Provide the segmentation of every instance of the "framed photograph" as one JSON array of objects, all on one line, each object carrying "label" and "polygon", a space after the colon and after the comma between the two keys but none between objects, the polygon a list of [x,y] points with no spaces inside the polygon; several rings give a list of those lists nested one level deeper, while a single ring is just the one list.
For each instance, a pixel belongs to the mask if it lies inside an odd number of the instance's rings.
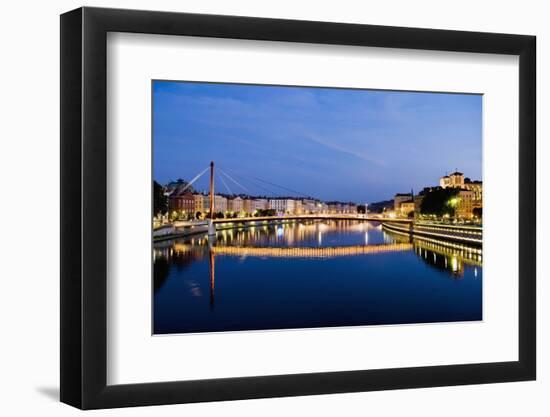
[{"label": "framed photograph", "polygon": [[535,37],[531,36],[241,17],[93,8],[81,8],[61,15],[61,401],[82,409],[118,407],[533,380],[536,374]]}]

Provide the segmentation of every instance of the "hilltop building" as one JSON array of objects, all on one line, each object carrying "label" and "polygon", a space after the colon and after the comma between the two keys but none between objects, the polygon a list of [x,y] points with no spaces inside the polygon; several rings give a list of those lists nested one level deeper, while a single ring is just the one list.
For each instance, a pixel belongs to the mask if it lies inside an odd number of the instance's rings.
[{"label": "hilltop building", "polygon": [[473,201],[479,203],[479,207],[483,206],[482,205],[482,181],[473,181],[467,177],[465,178],[463,173],[457,171],[453,173],[445,176],[440,179],[440,186],[443,188],[458,188],[474,192],[473,193]]},{"label": "hilltop building", "polygon": [[451,174],[445,176],[440,179],[440,186],[443,188],[456,188],[460,189],[459,194],[459,203],[457,207],[457,217],[462,218],[473,218],[473,210],[476,208],[482,208],[483,204],[483,192],[482,181],[473,181],[469,178],[464,176],[461,172],[456,171]]}]

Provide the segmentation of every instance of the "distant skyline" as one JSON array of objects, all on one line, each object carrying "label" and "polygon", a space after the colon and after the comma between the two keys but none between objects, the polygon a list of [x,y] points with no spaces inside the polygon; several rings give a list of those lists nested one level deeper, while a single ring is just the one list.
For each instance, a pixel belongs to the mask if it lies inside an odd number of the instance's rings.
[{"label": "distant skyline", "polygon": [[[189,181],[206,168],[212,159],[221,170],[216,180],[216,192],[264,195],[307,195],[327,201],[334,200],[362,203],[391,199],[396,193],[417,192],[426,186],[438,185],[440,177],[457,169],[472,179],[482,179],[482,95],[406,92],[305,87],[293,87],[160,81],[153,81],[153,179],[162,184],[180,178]],[[200,190],[208,190],[208,175],[204,175],[193,185]],[[223,176],[222,171],[232,177],[235,182]]]}]

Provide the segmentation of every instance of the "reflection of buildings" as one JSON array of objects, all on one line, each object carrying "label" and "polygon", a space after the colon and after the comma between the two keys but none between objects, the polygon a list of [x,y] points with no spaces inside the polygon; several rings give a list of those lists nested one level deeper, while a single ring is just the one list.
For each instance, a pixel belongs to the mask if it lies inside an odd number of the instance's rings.
[{"label": "reflection of buildings", "polygon": [[190,247],[186,245],[183,246],[175,242],[163,242],[160,244],[155,245],[153,252],[153,260],[154,264],[153,273],[153,279],[154,291],[156,292],[163,286],[169,274],[170,266],[174,266],[180,270],[189,267],[195,260],[204,258],[204,250],[200,248],[195,248],[195,250],[190,250]]},{"label": "reflection of buildings", "polygon": [[425,262],[431,266],[438,268],[436,269],[445,270],[451,272],[452,276],[459,278],[463,277],[464,273],[464,263],[456,256],[450,255],[450,256],[438,254],[439,253],[425,249],[418,245],[415,245],[415,253]]},{"label": "reflection of buildings", "polygon": [[341,221],[329,220],[319,221],[313,220],[303,221],[289,220],[273,222],[261,221],[250,222],[246,225],[235,226],[230,224],[226,230],[223,223],[219,223],[217,238],[218,245],[248,246],[250,245],[273,246],[291,246],[295,244],[302,246],[319,246],[334,234],[343,231],[347,231],[359,234],[362,234],[375,227],[372,222],[366,222],[350,220]]},{"label": "reflection of buildings", "polygon": [[153,251],[154,265],[154,288],[156,293],[168,278],[170,267],[185,268],[196,260],[208,264],[208,279],[204,268],[202,278],[194,282],[193,295],[200,296],[200,285],[204,289],[209,285],[209,305],[212,310],[215,306],[216,262],[218,257],[238,257],[243,259],[249,257],[294,259],[324,259],[355,256],[372,257],[390,253],[409,252],[404,256],[409,256],[412,251],[425,263],[457,278],[463,277],[467,266],[473,267],[475,277],[481,274],[482,258],[482,249],[427,237],[412,237],[385,231],[383,235],[383,244],[357,244],[346,246],[298,246],[305,242],[309,244],[328,233],[342,230],[359,232],[367,237],[367,231],[380,231],[380,225],[376,223],[351,221],[317,222],[312,221],[305,223],[280,223],[273,227],[261,224],[256,226],[230,229],[219,231],[215,243],[201,235],[181,239],[156,243]]},{"label": "reflection of buildings", "polygon": [[[436,240],[414,239],[415,252],[427,263],[440,269],[447,270],[451,272],[453,276],[460,277],[464,276],[464,269],[465,265],[470,265],[476,267],[482,267],[482,255],[481,249],[460,245],[449,246],[446,242],[441,242]],[[477,268],[475,272],[477,276]]]},{"label": "reflection of buildings", "polygon": [[[179,269],[185,268],[191,265],[195,260],[202,260],[208,255],[209,267],[210,308],[214,308],[215,282],[215,256],[214,252],[210,250],[208,238],[196,238],[188,239],[188,241],[170,241],[162,242],[156,245],[153,251],[154,271],[154,292],[156,293],[164,284],[169,274],[170,264]],[[200,295],[200,288],[198,292]]]},{"label": "reflection of buildings", "polygon": [[425,237],[420,237],[416,236],[413,238],[399,234],[395,234],[390,231],[386,231],[386,236],[389,238],[384,240],[389,243],[394,242],[413,242],[415,252],[423,261],[432,266],[451,273],[454,277],[463,277],[465,265],[469,265],[474,267],[474,273],[476,277],[478,273],[477,267],[482,267],[482,249],[478,247],[461,244]]},{"label": "reflection of buildings", "polygon": [[209,262],[210,294],[210,307],[213,308],[215,299],[214,300],[215,290],[215,256],[212,250],[210,250],[209,253]]}]

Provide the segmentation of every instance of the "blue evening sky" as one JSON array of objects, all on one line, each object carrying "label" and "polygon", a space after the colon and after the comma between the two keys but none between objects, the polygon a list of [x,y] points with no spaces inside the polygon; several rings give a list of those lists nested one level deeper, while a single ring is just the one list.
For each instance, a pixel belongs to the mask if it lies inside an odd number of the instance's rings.
[{"label": "blue evening sky", "polygon": [[[257,195],[308,195],[325,200],[353,201],[359,203],[390,199],[398,192],[420,191],[425,186],[437,185],[441,176],[457,169],[472,179],[481,179],[482,165],[482,95],[473,95],[317,88],[153,81],[153,177],[162,184],[180,178],[190,181],[213,160],[221,171],[216,179],[216,191],[239,193],[245,190]],[[204,175],[193,185],[200,190],[208,189],[208,175]],[[245,189],[240,187],[221,172],[226,173]]]}]

